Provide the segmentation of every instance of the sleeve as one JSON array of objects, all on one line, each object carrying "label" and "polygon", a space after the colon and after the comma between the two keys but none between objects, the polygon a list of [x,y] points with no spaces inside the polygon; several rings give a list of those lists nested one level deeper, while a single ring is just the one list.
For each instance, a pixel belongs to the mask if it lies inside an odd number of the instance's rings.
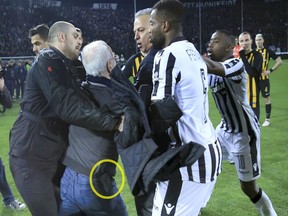
[{"label": "sleeve", "polygon": [[268,49],[269,54],[272,59],[275,60],[280,56],[276,55],[276,53],[270,49]]},{"label": "sleeve", "polygon": [[133,75],[132,72],[133,69],[131,68],[133,68],[134,56],[133,56],[129,58],[124,67],[122,71],[125,77],[129,78]]},{"label": "sleeve", "polygon": [[[153,62],[149,61],[147,61],[143,60],[140,65],[136,78],[135,84],[134,85],[137,90],[139,90],[139,89],[142,84],[146,84],[150,86],[152,86],[152,78]],[[144,57],[147,58],[148,56]]]},{"label": "sleeve", "polygon": [[176,59],[174,55],[170,52],[161,51],[162,55],[157,54],[154,59],[153,74],[152,72],[153,79],[153,83],[152,100],[160,100],[164,98],[172,95],[173,97],[175,90],[176,80],[179,73],[175,66]]},{"label": "sleeve", "polygon": [[[247,59],[244,50],[241,50],[239,53],[242,60],[244,64],[246,72],[251,76],[252,76],[256,77],[261,75],[262,69],[262,62],[263,60],[261,54],[258,52],[255,51],[254,54],[254,60],[250,66],[250,64]],[[259,54],[258,56],[257,53]],[[256,53],[256,56],[255,54]]]},{"label": "sleeve", "polygon": [[220,64],[222,64],[223,65],[225,73],[225,77],[230,77],[238,75],[242,73],[243,67],[243,61],[237,58],[233,58],[231,59],[230,59]]},{"label": "sleeve", "polygon": [[9,91],[6,87],[5,85],[3,89],[0,93],[0,103],[6,108],[11,108],[13,104],[12,98]]},{"label": "sleeve", "polygon": [[66,68],[61,59],[53,60],[53,61],[43,58],[41,64],[39,62],[38,67],[39,67],[36,73],[34,73],[35,78],[39,84],[41,90],[46,99],[47,99],[49,108],[53,110],[59,118],[65,122],[79,126],[96,130],[111,131],[115,129],[118,126],[120,118],[111,114],[105,106],[97,109],[92,102],[92,101],[80,96],[73,88],[71,83],[73,81],[69,72]]},{"label": "sleeve", "polygon": [[262,53],[260,53],[256,51],[254,51],[254,60],[252,64],[252,66],[254,71],[257,75],[261,75],[262,71],[262,68],[263,58],[261,54]]}]

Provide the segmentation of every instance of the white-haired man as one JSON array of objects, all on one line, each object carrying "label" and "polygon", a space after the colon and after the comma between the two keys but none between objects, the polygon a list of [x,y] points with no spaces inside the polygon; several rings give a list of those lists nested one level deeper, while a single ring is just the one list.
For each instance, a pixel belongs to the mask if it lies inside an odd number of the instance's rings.
[{"label": "white-haired man", "polygon": [[[82,127],[71,125],[69,129],[69,145],[63,163],[67,166],[61,181],[61,198],[62,202],[60,206],[59,216],[78,215],[84,214],[87,215],[98,215],[127,216],[126,207],[120,195],[112,199],[103,199],[94,194],[90,187],[89,178],[90,171],[96,163],[104,159],[118,160],[118,154],[114,138],[114,132],[102,132],[86,129]],[[88,94],[95,99],[100,107],[105,106],[112,107],[116,101],[111,99],[113,93],[111,87],[110,73],[116,64],[112,50],[104,41],[94,41],[83,48],[82,55],[82,60],[86,73],[86,81],[83,85],[84,91],[88,91]],[[96,170],[93,177],[93,184],[96,190],[104,196],[110,196],[115,194],[118,190],[114,177],[116,172],[114,164],[108,163],[102,163]]]},{"label": "white-haired man", "polygon": [[134,78],[132,83],[135,83],[137,74],[139,70],[140,64],[149,52],[152,47],[152,44],[149,39],[149,33],[148,35],[150,14],[152,10],[152,8],[147,8],[142,10],[141,10],[136,13],[134,19],[134,24],[133,28],[134,36],[134,40],[136,41],[137,47],[139,50],[139,52],[129,58],[123,69],[123,73],[129,78],[130,77]]}]

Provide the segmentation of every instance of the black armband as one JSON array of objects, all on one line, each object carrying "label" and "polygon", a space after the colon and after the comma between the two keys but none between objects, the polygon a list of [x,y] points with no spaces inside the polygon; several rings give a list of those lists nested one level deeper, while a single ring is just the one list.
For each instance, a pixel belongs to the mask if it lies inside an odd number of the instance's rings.
[{"label": "black armband", "polygon": [[269,69],[270,73],[271,73],[275,70],[271,68]]}]

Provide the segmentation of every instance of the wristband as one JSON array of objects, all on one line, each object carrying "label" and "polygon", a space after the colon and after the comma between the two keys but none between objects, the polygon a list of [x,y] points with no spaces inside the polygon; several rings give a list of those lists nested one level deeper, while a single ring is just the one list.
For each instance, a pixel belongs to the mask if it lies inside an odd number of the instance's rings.
[{"label": "wristband", "polygon": [[269,69],[270,73],[271,73],[275,70],[271,68]]}]

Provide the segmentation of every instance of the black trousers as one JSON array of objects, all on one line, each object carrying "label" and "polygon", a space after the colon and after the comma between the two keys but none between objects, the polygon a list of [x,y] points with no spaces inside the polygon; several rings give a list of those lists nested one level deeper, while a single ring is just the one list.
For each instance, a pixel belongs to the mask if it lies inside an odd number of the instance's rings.
[{"label": "black trousers", "polygon": [[57,162],[42,162],[30,160],[25,159],[13,156],[10,156],[9,160],[10,162],[10,169],[15,182],[16,186],[28,207],[30,211],[33,216],[57,216],[58,209],[57,204],[57,200],[60,200],[59,195],[55,193],[55,187],[52,180],[55,175],[57,168]]}]

